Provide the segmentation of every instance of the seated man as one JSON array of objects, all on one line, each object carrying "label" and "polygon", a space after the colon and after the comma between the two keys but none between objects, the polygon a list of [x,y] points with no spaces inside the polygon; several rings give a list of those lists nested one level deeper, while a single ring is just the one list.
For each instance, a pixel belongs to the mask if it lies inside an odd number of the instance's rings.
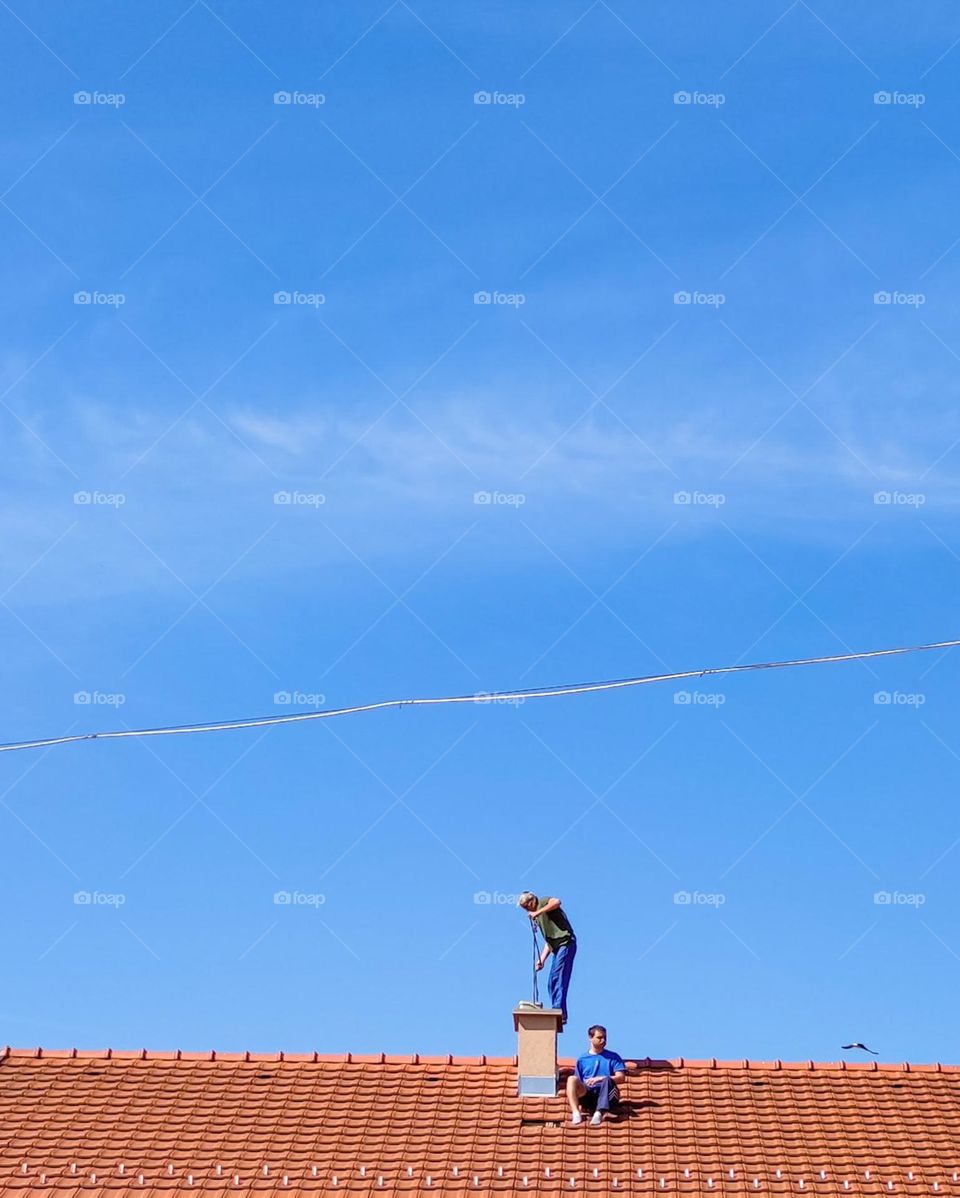
[{"label": "seated man", "polygon": [[577,1060],[576,1067],[567,1082],[567,1094],[572,1114],[571,1122],[576,1125],[582,1123],[584,1115],[579,1101],[586,1096],[596,1095],[596,1109],[590,1122],[594,1127],[601,1124],[605,1114],[609,1114],[611,1102],[619,1102],[620,1096],[618,1084],[624,1081],[627,1066],[619,1055],[606,1049],[606,1029],[600,1025],[594,1025],[589,1028],[590,1050]]}]

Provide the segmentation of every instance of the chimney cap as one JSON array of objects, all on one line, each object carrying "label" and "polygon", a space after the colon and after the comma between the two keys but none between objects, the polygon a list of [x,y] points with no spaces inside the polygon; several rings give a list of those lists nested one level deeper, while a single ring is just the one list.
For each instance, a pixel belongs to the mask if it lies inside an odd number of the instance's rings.
[{"label": "chimney cap", "polygon": [[561,1009],[535,1007],[531,1004],[521,1003],[513,1011],[515,1031],[520,1031],[521,1019],[526,1028],[535,1027],[542,1029],[554,1029],[559,1032],[562,1026],[563,1014]]}]

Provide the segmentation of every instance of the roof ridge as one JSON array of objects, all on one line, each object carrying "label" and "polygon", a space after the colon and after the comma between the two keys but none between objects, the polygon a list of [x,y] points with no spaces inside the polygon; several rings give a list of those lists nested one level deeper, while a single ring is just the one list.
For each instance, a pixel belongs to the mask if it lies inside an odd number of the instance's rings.
[{"label": "roof ridge", "polygon": [[[44,1060],[82,1059],[87,1060],[134,1060],[251,1063],[342,1063],[346,1064],[516,1066],[517,1056],[497,1057],[484,1054],[458,1056],[453,1054],[433,1055],[414,1053],[399,1054],[346,1052],[337,1054],[314,1052],[242,1052],[159,1050],[78,1049],[18,1048],[7,1045],[0,1050],[0,1063],[10,1058]],[[777,1071],[785,1070],[879,1072],[960,1072],[960,1065],[903,1062],[897,1063],[838,1061],[829,1062],[737,1059],[733,1060],[676,1058],[672,1059],[628,1056],[624,1058],[643,1068],[667,1070],[686,1069]],[[577,1058],[567,1057],[558,1062],[564,1066],[571,1066]]]}]

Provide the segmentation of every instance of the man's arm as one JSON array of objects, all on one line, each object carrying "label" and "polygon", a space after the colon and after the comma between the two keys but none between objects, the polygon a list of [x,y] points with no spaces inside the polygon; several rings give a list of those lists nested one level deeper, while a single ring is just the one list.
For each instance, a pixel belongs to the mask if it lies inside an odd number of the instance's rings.
[{"label": "man's arm", "polygon": [[560,898],[550,898],[545,901],[543,905],[536,910],[529,913],[531,919],[536,919],[539,915],[559,909],[562,906]]},{"label": "man's arm", "polygon": [[617,1071],[610,1074],[611,1075],[598,1074],[585,1082],[585,1086],[592,1087],[598,1086],[609,1076],[610,1080],[618,1086],[624,1082],[626,1074],[622,1071]]},{"label": "man's arm", "polygon": [[537,964],[537,969],[541,970],[549,956],[553,951],[549,944],[545,944]]}]

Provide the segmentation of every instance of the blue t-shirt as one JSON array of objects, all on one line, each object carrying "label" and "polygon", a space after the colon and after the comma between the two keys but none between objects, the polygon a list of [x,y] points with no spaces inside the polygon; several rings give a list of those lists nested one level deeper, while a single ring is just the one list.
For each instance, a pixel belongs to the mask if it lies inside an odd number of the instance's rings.
[{"label": "blue t-shirt", "polygon": [[599,1053],[586,1053],[578,1059],[576,1067],[576,1074],[581,1083],[598,1076],[610,1077],[616,1072],[625,1072],[625,1063],[619,1055],[609,1050],[604,1050]]}]

